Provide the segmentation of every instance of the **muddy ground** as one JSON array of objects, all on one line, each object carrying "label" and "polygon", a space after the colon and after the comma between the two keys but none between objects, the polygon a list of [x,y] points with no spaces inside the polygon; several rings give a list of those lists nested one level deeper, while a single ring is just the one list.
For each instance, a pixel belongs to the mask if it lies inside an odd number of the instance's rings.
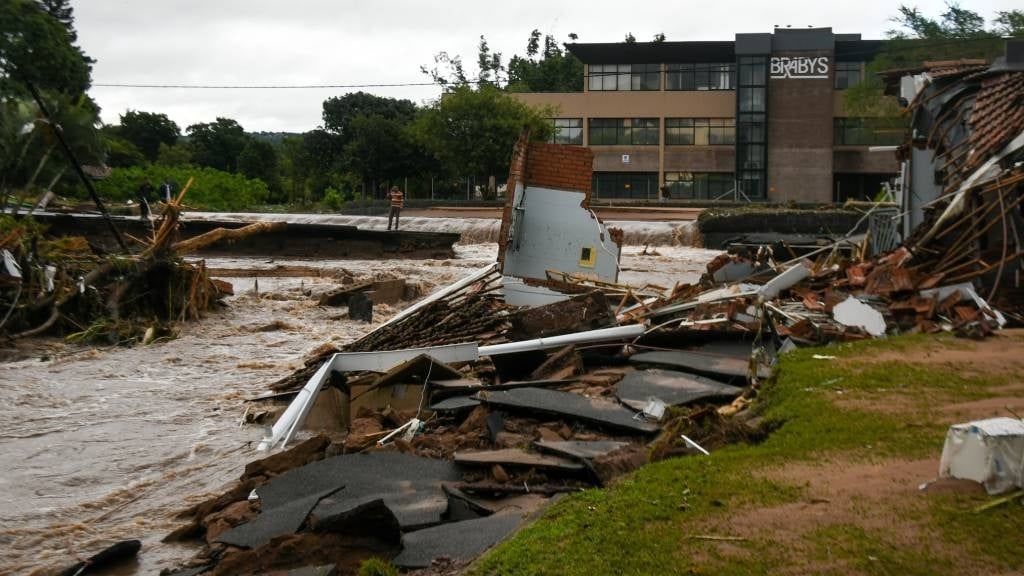
[{"label": "muddy ground", "polygon": [[[373,325],[349,320],[345,308],[317,307],[316,296],[340,285],[345,274],[357,279],[399,277],[421,283],[426,292],[448,284],[495,260],[496,244],[457,245],[455,258],[450,260],[314,261],[227,258],[207,259],[211,268],[258,270],[300,265],[322,271],[319,277],[230,277],[237,294],[227,299],[228,307],[203,321],[180,326],[178,338],[142,347],[81,347],[53,339],[19,343],[17,348],[2,351],[6,359],[0,370],[0,402],[9,407],[9,417],[0,433],[0,446],[5,470],[0,476],[0,573],[39,573],[71,564],[120,539],[139,538],[144,542],[138,561],[126,571],[149,574],[177,564],[196,553],[191,546],[163,544],[160,539],[178,525],[174,513],[219,491],[224,484],[238,477],[245,463],[257,457],[252,448],[264,430],[251,426],[239,427],[247,398],[267,391],[266,384],[301,367],[303,356],[326,341],[341,345],[358,338],[405,306],[376,306]],[[660,246],[644,255],[643,246],[625,247],[621,282],[694,282],[717,252],[692,248]]]}]

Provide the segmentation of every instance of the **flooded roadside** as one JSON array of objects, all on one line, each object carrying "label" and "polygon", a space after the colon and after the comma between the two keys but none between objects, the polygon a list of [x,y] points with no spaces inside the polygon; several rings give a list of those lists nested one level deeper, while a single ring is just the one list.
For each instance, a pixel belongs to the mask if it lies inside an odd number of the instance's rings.
[{"label": "flooded roadside", "polygon": [[[342,345],[368,332],[373,326],[348,320],[344,308],[317,307],[315,295],[337,286],[340,281],[326,274],[313,278],[258,278],[260,298],[254,295],[255,279],[231,278],[238,295],[227,300],[229,308],[200,322],[182,326],[179,339],[138,348],[87,349],[50,341],[45,354],[3,364],[0,374],[0,401],[9,406],[10,417],[0,432],[0,450],[4,455],[4,471],[0,476],[0,573],[24,573],[67,565],[117,540],[139,537],[143,542],[136,573],[154,573],[187,559],[196,551],[191,547],[159,543],[161,538],[178,525],[172,516],[187,505],[202,499],[239,475],[245,463],[255,457],[251,444],[263,434],[258,427],[238,427],[246,398],[266,391],[266,384],[300,367],[303,355],[326,341]],[[301,265],[331,271],[344,270],[356,277],[400,277],[422,282],[428,291],[447,284],[494,260],[495,244],[457,245],[454,260],[330,261],[301,261]],[[620,281],[668,284],[696,280],[704,266],[718,252],[682,247],[658,246],[656,254],[643,255],[641,246],[625,247]],[[218,268],[259,269],[299,262],[251,258],[210,258],[207,264]],[[376,306],[374,322],[384,321],[401,307]]]}]

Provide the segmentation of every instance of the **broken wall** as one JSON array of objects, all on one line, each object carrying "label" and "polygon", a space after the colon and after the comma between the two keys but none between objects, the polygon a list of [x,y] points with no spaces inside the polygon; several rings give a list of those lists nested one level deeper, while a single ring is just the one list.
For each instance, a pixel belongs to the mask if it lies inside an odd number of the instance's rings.
[{"label": "broken wall", "polygon": [[548,270],[581,274],[608,281],[617,281],[619,246],[604,225],[589,208],[591,188],[593,154],[588,148],[582,147],[530,142],[528,129],[524,131],[514,149],[499,241],[499,263],[505,276],[542,281],[546,280]]}]

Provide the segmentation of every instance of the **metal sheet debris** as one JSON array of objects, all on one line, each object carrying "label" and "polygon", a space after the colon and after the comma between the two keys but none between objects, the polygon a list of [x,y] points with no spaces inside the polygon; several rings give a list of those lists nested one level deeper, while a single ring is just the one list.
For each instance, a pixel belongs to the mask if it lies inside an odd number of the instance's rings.
[{"label": "metal sheet debris", "polygon": [[459,561],[466,561],[474,558],[512,533],[520,525],[520,517],[516,514],[497,514],[488,517],[446,524],[405,534],[402,539],[403,550],[393,561],[395,565],[404,568],[425,568],[430,566],[434,559],[444,557]]},{"label": "metal sheet debris", "polygon": [[616,386],[616,396],[625,404],[635,409],[641,410],[651,397],[659,399],[669,405],[676,406],[688,404],[699,400],[714,398],[721,399],[737,397],[743,392],[742,388],[719,382],[712,379],[682,372],[658,369],[649,369],[627,373]]},{"label": "metal sheet debris", "polygon": [[467,452],[469,451],[456,452],[454,459],[455,463],[471,465],[484,465],[488,466],[496,464],[511,466],[530,467],[568,472],[574,472],[584,469],[583,465],[561,457],[545,455],[518,449],[504,449],[500,450],[480,451]]},{"label": "metal sheet debris", "polygon": [[973,480],[982,484],[990,495],[1001,494],[1016,488],[1024,488],[1024,420],[1002,417],[953,425],[949,428],[941,456],[939,473],[940,477]]},{"label": "metal sheet debris", "polygon": [[852,296],[833,307],[833,316],[836,321],[845,326],[861,328],[871,335],[877,337],[884,336],[886,332],[886,323],[883,315],[872,307],[862,302],[856,298]]}]

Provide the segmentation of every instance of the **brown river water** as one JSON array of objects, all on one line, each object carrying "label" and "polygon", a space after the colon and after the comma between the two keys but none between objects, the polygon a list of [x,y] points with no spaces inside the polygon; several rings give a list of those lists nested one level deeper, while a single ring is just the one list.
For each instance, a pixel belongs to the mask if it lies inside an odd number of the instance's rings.
[{"label": "brown river water", "polygon": [[[195,546],[160,543],[160,539],[179,525],[175,513],[215,493],[240,475],[245,463],[260,456],[253,449],[264,430],[257,426],[238,426],[245,408],[244,399],[266,392],[266,385],[300,367],[304,355],[325,342],[344,344],[370,331],[375,325],[348,320],[344,308],[318,307],[315,295],[338,286],[333,278],[260,278],[258,296],[250,279],[231,278],[237,294],[227,300],[228,307],[200,321],[180,326],[179,338],[138,347],[87,348],[50,339],[21,344],[21,359],[0,364],[0,403],[5,407],[0,438],[0,574],[40,574],[75,563],[119,540],[137,538],[144,543],[137,562],[123,569],[122,574],[153,574],[180,564],[198,551]],[[247,269],[292,264],[348,271],[356,277],[401,277],[422,282],[428,290],[442,287],[495,260],[495,244],[459,245],[452,260],[312,261],[228,258],[207,258],[210,267]],[[626,246],[620,281],[667,283],[695,280],[716,251],[658,245],[658,255],[641,255],[642,247]],[[378,324],[401,309],[378,304],[373,320]]]}]

